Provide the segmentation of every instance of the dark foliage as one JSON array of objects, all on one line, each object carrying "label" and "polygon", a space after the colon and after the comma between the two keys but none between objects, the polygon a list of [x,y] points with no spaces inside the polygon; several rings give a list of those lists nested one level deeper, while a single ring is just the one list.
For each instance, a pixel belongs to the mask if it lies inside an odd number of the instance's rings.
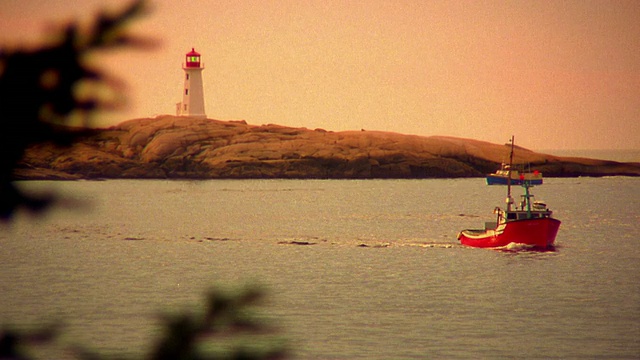
[{"label": "dark foliage", "polygon": [[[287,353],[283,340],[276,337],[276,330],[261,322],[251,312],[251,308],[263,299],[263,292],[256,287],[249,287],[235,293],[219,291],[211,291],[206,298],[205,311],[198,313],[186,311],[174,314],[162,316],[163,334],[145,358],[149,360],[176,360],[257,359],[272,360],[285,358]],[[52,325],[37,331],[23,332],[12,330],[0,330],[0,359],[31,359],[30,349],[40,346],[55,346],[55,340],[60,334],[60,326]],[[86,360],[123,359],[124,357],[105,356],[84,347],[76,346],[64,350],[75,358]]]},{"label": "dark foliage", "polygon": [[[70,23],[61,32],[59,39],[53,43],[34,50],[19,50],[0,49],[0,120],[3,129],[0,133],[0,218],[9,219],[16,209],[22,206],[34,211],[42,210],[53,199],[31,197],[20,192],[13,182],[13,170],[22,157],[26,148],[35,143],[51,142],[61,146],[67,146],[80,136],[87,135],[90,131],[77,125],[88,125],[91,113],[97,110],[117,107],[117,102],[99,95],[100,91],[78,91],[78,86],[90,83],[96,88],[117,94],[120,90],[118,82],[99,71],[89,67],[87,57],[95,51],[126,46],[143,46],[152,45],[149,40],[134,38],[126,33],[125,26],[128,21],[144,12],[145,4],[143,0],[133,2],[119,13],[98,15],[91,29],[83,31],[78,23]],[[69,127],[74,120],[76,127]]]},{"label": "dark foliage", "polygon": [[38,330],[26,332],[22,332],[11,329],[0,329],[0,359],[29,359],[25,349],[31,347],[52,342],[59,333],[59,325],[50,325]]},{"label": "dark foliage", "polygon": [[[283,345],[273,338],[275,331],[255,318],[249,310],[263,298],[263,292],[254,287],[249,287],[235,294],[216,291],[212,291],[208,294],[204,313],[197,315],[186,312],[164,317],[165,329],[164,333],[150,355],[151,360],[187,359],[191,360],[224,359],[280,359],[285,357],[286,351]],[[237,342],[241,335],[252,335],[244,341]],[[265,337],[265,342],[259,347],[260,337]]]},{"label": "dark foliage", "polygon": [[[151,46],[151,41],[133,38],[124,32],[124,27],[129,20],[142,13],[145,8],[144,0],[137,0],[117,14],[99,14],[91,30],[84,32],[74,23],[68,25],[57,42],[39,49],[10,51],[0,48],[0,117],[3,129],[0,133],[0,219],[9,219],[20,206],[34,211],[43,210],[53,198],[35,198],[21,193],[14,183],[13,172],[28,146],[48,142],[62,146],[72,145],[79,138],[93,133],[87,129],[90,114],[96,110],[114,108],[118,102],[102,98],[97,93],[79,93],[76,87],[86,81],[116,93],[121,85],[100,72],[87,66],[86,57],[95,50],[127,46]],[[273,331],[250,315],[251,306],[262,298],[262,293],[253,286],[236,294],[229,294],[219,291],[208,293],[206,311],[200,314],[186,312],[163,317],[165,332],[147,358],[151,360],[178,359],[276,359],[284,357],[285,351],[281,341],[276,339]],[[61,331],[61,325],[56,324],[29,332],[0,327],[0,359],[32,359],[31,349],[42,346],[58,346],[57,339]],[[104,359],[108,358],[80,346],[63,350],[80,359]],[[70,127],[71,123],[79,119],[81,127]],[[246,335],[243,342],[237,337]]]}]

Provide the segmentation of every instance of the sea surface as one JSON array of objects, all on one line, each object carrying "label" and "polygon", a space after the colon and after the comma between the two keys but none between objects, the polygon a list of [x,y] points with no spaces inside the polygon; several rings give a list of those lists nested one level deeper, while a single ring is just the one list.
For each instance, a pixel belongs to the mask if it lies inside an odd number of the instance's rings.
[{"label": "sea surface", "polygon": [[[42,217],[22,213],[10,224],[0,225],[0,323],[26,330],[56,321],[64,322],[61,344],[80,344],[99,352],[142,358],[159,334],[159,313],[202,307],[203,294],[213,287],[234,288],[257,283],[267,289],[267,302],[256,310],[286,338],[293,359],[377,359],[472,358],[639,359],[640,349],[640,177],[545,179],[545,184],[532,189],[538,200],[544,200],[562,222],[555,251],[536,252],[515,248],[502,251],[461,247],[455,237],[461,229],[478,227],[493,218],[492,209],[504,203],[505,187],[487,186],[482,179],[384,180],[218,180],[196,181],[125,180],[56,182],[38,181],[20,182],[19,186],[34,192],[54,192],[61,198],[56,208]],[[44,348],[42,359],[67,356],[60,350]]]}]

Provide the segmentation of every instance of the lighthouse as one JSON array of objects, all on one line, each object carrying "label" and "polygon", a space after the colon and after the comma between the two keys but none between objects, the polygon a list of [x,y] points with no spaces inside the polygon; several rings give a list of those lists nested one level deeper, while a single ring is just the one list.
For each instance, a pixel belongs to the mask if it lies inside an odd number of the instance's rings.
[{"label": "lighthouse", "polygon": [[204,95],[202,73],[204,66],[201,62],[201,55],[192,48],[192,50],[186,54],[185,63],[183,64],[184,76],[183,98],[182,102],[176,104],[176,115],[202,118],[206,118],[204,100]]}]

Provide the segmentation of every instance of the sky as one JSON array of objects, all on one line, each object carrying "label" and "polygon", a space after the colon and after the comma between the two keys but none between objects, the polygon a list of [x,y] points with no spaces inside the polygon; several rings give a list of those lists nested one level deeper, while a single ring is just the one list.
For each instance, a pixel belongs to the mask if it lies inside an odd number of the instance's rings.
[{"label": "sky", "polygon": [[[513,134],[518,145],[531,149],[640,149],[640,0],[557,0],[521,1],[443,0],[259,0],[170,0],[149,2],[151,13],[130,25],[132,33],[157,39],[159,46],[151,50],[130,50],[98,56],[100,67],[127,84],[128,105],[117,112],[102,113],[95,119],[98,126],[110,126],[129,119],[175,113],[175,104],[182,100],[184,56],[192,47],[202,55],[206,113],[209,118],[224,120],[245,120],[250,124],[270,124],[331,130],[378,130],[425,136],[442,135],[505,143]],[[0,3],[0,47],[32,46],[45,39],[48,28],[75,19],[88,23],[100,9],[116,10],[129,2],[124,0],[5,0]]]}]

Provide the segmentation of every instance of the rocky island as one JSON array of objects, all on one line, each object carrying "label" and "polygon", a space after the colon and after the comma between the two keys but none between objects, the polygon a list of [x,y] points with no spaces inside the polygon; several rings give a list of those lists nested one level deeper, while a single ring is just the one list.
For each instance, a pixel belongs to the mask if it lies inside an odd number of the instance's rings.
[{"label": "rocky island", "polygon": [[[56,180],[134,178],[246,179],[253,178],[339,179],[398,178],[442,178],[481,177],[499,168],[501,163],[508,159],[509,146],[468,139],[440,136],[427,137],[376,131],[348,131],[336,132],[319,129],[294,128],[276,125],[251,125],[243,121],[226,121],[167,116],[131,120],[106,129],[101,129],[71,146],[62,148],[47,144],[35,145],[28,149],[14,176],[19,179],[52,179]],[[525,164],[532,169],[541,171],[545,177],[605,176],[619,175],[640,176],[640,164],[547,155],[516,147],[514,157],[514,164]]]}]

